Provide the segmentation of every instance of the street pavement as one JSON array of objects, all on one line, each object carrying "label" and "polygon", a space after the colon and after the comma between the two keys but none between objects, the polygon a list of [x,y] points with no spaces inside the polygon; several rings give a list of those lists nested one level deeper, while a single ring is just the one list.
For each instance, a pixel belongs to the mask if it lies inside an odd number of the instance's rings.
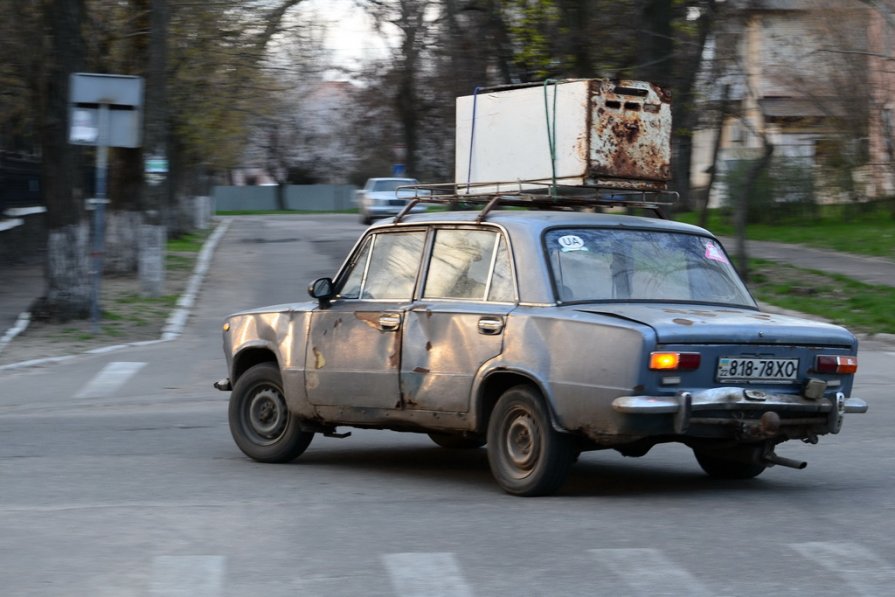
[{"label": "street pavement", "polygon": [[634,597],[776,595],[822,597],[887,595],[895,582],[895,478],[893,474],[895,406],[889,398],[895,378],[892,347],[864,349],[854,392],[871,405],[870,415],[847,415],[843,433],[823,437],[817,445],[788,441],[777,453],[810,463],[805,471],[776,466],[750,482],[712,480],[704,476],[688,448],[674,444],[657,446],[642,458],[628,458],[609,450],[583,453],[558,496],[526,500],[505,495],[491,479],[485,450],[445,451],[421,434],[355,429],[347,439],[319,436],[296,463],[266,466],[242,456],[229,434],[227,393],[214,390],[210,382],[226,375],[219,328],[225,314],[255,305],[284,303],[304,295],[308,281],[334,271],[362,229],[352,216],[238,218],[221,240],[188,325],[175,340],[86,355],[48,366],[0,371],[0,596],[33,597],[233,597],[252,596],[477,597],[579,595],[622,595]]},{"label": "street pavement", "polygon": [[[884,258],[837,252],[790,244],[760,241],[748,241],[747,250],[751,257],[783,262],[797,267],[840,274],[868,284],[883,285],[895,287],[895,262]],[[25,324],[30,306],[45,290],[43,261],[33,260],[29,262],[4,267],[0,273],[0,351],[4,345],[4,339],[10,339]],[[720,238],[730,254],[734,252],[734,240],[730,238]]]}]

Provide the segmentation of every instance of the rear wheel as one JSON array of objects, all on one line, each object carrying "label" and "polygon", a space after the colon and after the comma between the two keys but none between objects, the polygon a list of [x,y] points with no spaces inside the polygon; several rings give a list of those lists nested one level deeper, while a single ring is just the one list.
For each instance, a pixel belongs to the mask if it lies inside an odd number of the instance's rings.
[{"label": "rear wheel", "polygon": [[488,457],[492,473],[499,485],[510,494],[525,496],[547,495],[555,492],[565,480],[573,461],[574,451],[571,438],[554,430],[544,400],[534,388],[526,385],[520,385],[507,390],[499,399],[490,418],[487,435]]},{"label": "rear wheel", "polygon": [[464,449],[466,450],[479,448],[485,445],[485,438],[480,436],[467,436],[456,434],[434,433],[427,433],[434,443],[444,448],[451,449]]},{"label": "rear wheel", "polygon": [[314,433],[301,430],[298,418],[288,411],[285,401],[280,372],[276,365],[269,363],[262,363],[252,367],[239,377],[232,391],[229,406],[229,421],[231,433],[238,447],[248,456],[256,461],[277,463],[291,461],[305,451],[313,438]]},{"label": "rear wheel", "polygon": [[762,460],[764,452],[764,446],[747,446],[726,450],[693,449],[699,466],[711,477],[725,479],[751,479],[762,473],[766,467]]}]

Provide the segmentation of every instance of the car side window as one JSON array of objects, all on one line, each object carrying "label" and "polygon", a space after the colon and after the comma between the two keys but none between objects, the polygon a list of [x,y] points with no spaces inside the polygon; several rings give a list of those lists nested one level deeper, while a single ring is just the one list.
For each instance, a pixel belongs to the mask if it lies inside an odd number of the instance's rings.
[{"label": "car side window", "polygon": [[423,298],[507,301],[513,301],[512,279],[508,253],[501,235],[495,231],[459,229],[443,229],[436,232]]},{"label": "car side window", "polygon": [[358,251],[357,256],[349,267],[349,271],[341,290],[338,295],[339,298],[356,299],[360,297],[364,276],[369,262],[370,248],[372,244],[371,236],[364,241],[362,248]]},{"label": "car side window", "polygon": [[360,250],[357,258],[351,265],[339,297],[349,299],[408,300],[412,298],[425,240],[425,231],[409,231],[407,232],[379,233],[371,236]]}]

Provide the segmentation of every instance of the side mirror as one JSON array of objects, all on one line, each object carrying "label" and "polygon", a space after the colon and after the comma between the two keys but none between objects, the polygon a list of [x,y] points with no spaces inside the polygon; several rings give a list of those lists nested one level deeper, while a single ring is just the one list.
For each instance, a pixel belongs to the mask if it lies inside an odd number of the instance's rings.
[{"label": "side mirror", "polygon": [[310,284],[308,290],[309,293],[312,298],[317,299],[321,307],[326,307],[334,295],[334,286],[331,278],[319,278]]}]

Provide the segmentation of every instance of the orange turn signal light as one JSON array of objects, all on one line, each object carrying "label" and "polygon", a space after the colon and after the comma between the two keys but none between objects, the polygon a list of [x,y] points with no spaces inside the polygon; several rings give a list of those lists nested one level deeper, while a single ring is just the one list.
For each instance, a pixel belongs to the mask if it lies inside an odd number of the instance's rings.
[{"label": "orange turn signal light", "polygon": [[668,371],[697,369],[701,361],[701,355],[697,353],[663,352],[652,352],[650,355],[650,361],[649,368],[652,370],[661,370]]}]

